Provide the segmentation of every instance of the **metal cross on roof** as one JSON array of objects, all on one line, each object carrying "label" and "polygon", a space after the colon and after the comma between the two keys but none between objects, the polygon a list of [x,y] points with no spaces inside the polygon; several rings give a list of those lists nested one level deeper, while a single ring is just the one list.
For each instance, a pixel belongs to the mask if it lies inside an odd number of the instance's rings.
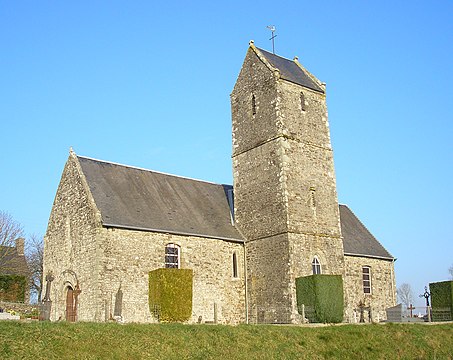
[{"label": "metal cross on roof", "polygon": [[272,51],[274,55],[275,53],[274,40],[277,35],[274,34],[276,29],[274,25],[270,25],[266,27],[270,30],[271,30],[272,34],[271,38],[268,40],[272,40]]}]

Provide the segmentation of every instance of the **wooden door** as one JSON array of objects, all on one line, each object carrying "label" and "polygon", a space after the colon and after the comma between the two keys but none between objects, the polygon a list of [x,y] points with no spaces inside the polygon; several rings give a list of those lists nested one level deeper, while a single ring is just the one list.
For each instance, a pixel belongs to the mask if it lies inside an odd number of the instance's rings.
[{"label": "wooden door", "polygon": [[72,288],[68,286],[67,290],[66,303],[66,321],[73,322],[76,320],[76,306],[74,296],[74,292]]}]

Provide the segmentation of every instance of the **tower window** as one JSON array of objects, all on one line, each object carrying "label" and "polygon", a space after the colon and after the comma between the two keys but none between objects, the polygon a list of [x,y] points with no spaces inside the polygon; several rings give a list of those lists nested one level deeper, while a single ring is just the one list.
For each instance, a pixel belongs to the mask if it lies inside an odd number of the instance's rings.
[{"label": "tower window", "polygon": [[364,294],[371,294],[371,268],[368,266],[364,266],[363,265],[362,270],[363,288]]},{"label": "tower window", "polygon": [[165,250],[165,268],[180,268],[180,247],[173,243],[171,243],[166,245]]},{"label": "tower window", "polygon": [[312,208],[315,208],[316,207],[316,203],[315,192],[316,191],[314,187],[310,187],[310,204]]},{"label": "tower window", "polygon": [[233,252],[232,258],[233,274],[233,278],[237,278],[238,276],[238,271],[237,260],[237,256],[236,252]]},{"label": "tower window", "polygon": [[255,95],[252,95],[251,103],[252,107],[252,114],[255,115],[256,115],[256,100]]},{"label": "tower window", "polygon": [[305,101],[305,97],[303,93],[301,91],[300,96],[300,101],[301,107],[301,111],[305,111],[306,110]]},{"label": "tower window", "polygon": [[314,275],[319,274],[321,274],[321,265],[317,257],[314,257],[312,263],[312,271]]}]

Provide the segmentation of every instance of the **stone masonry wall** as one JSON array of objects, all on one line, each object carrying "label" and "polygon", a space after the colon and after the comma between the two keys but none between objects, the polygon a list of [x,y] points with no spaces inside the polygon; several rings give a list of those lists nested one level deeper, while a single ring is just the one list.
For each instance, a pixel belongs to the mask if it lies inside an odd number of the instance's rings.
[{"label": "stone masonry wall", "polygon": [[285,197],[285,189],[281,177],[281,165],[278,161],[280,145],[280,139],[272,142],[268,142],[258,147],[238,155],[233,158],[235,182],[234,181],[235,195],[235,220],[236,224],[241,230],[247,240],[259,239],[264,237],[276,235],[287,231],[287,211]]},{"label": "stone masonry wall", "polygon": [[[266,66],[265,64],[258,59],[253,51],[249,49],[237,80],[231,95],[232,127],[232,151],[233,157],[259,145],[275,137],[275,134],[279,133],[281,128],[281,124],[278,119],[278,109],[276,106],[277,94],[276,81],[274,75]],[[252,99],[253,95],[255,98],[255,114],[253,114]]]},{"label": "stone masonry wall", "polygon": [[[315,91],[287,81],[280,81],[278,89],[278,104],[280,112],[283,133],[290,138],[323,148],[330,151],[332,150],[330,138],[330,133],[326,100],[326,94]],[[302,110],[301,94],[303,94],[304,102],[304,107]]]},{"label": "stone masonry wall", "polygon": [[[394,270],[394,261],[352,256],[345,255],[345,274],[344,279],[345,301],[345,321],[351,323],[358,322],[360,317],[360,313],[358,309],[358,305],[360,301],[364,302],[366,307],[371,307],[371,313],[372,321],[377,322],[387,319],[385,309],[396,305],[396,290]],[[363,294],[362,270],[362,266],[370,266],[371,270],[371,283],[372,289],[371,294]],[[365,313],[365,322],[369,321],[368,310]]]},{"label": "stone masonry wall", "polygon": [[292,293],[290,292],[289,259],[288,238],[287,234],[283,234],[246,243],[247,274],[248,282],[249,309],[249,323],[289,323],[292,315],[291,310]]},{"label": "stone masonry wall", "polygon": [[[237,324],[245,321],[244,251],[242,244],[207,238],[109,228],[103,228],[100,234],[100,295],[103,305],[103,316],[106,321],[114,314],[115,301],[118,291],[122,291],[122,321],[129,322],[156,322],[150,311],[148,302],[149,272],[158,268],[164,268],[165,244],[173,243],[180,246],[180,263],[182,269],[192,269],[194,274],[193,283],[193,303],[192,318],[189,322],[196,323],[201,315],[202,322],[212,322],[216,319],[218,323],[231,324]],[[238,278],[233,278],[233,252],[237,252]]]},{"label": "stone masonry wall", "polygon": [[[252,322],[300,322],[296,307],[295,277],[311,275],[311,264],[314,256],[318,256],[325,274],[343,274],[343,252],[333,159],[327,116],[326,95],[281,79],[278,72],[271,70],[251,45],[231,96],[233,129],[233,159],[236,223],[247,240],[246,246],[250,301],[249,312]],[[304,99],[303,107],[301,101],[301,93]],[[252,96],[255,100],[255,110],[253,106]]]},{"label": "stone masonry wall", "polygon": [[290,279],[292,299],[293,322],[299,322],[301,320],[298,314],[296,291],[296,278],[312,275],[312,261],[316,257],[321,265],[321,273],[329,275],[343,275],[344,263],[343,247],[340,239],[333,237],[318,235],[307,235],[305,234],[289,233],[290,247]]},{"label": "stone masonry wall", "polygon": [[96,321],[100,319],[98,256],[98,248],[96,240],[97,234],[100,224],[98,213],[81,174],[80,166],[75,155],[71,153],[65,166],[52,209],[44,242],[44,277],[51,272],[55,278],[51,286],[50,297],[52,301],[51,320],[65,319],[67,286],[74,288],[79,284],[81,292],[79,299],[79,306],[77,319],[83,321]]},{"label": "stone masonry wall", "polygon": [[339,246],[338,239],[325,236],[310,235],[290,233],[289,240],[290,238],[291,267],[294,280],[299,277],[312,275],[312,260],[316,257],[321,265],[321,274],[339,275],[343,275],[344,262],[343,247]]},{"label": "stone masonry wall", "polygon": [[[286,214],[283,185],[281,178],[280,146],[272,141],[280,131],[281,125],[278,121],[278,111],[275,106],[277,97],[276,80],[272,73],[256,56],[253,50],[249,49],[238,79],[231,95],[233,138],[233,161],[235,204],[235,222],[247,240],[251,240],[280,233],[286,231]],[[255,96],[255,114],[253,114],[252,97]]]},{"label": "stone masonry wall", "polygon": [[[283,131],[287,137],[283,146],[282,165],[287,186],[289,231],[298,233],[321,234],[336,237],[340,240],[340,224],[333,156],[333,152],[331,147],[325,95],[286,81],[280,81],[278,88],[278,100]],[[304,102],[304,109],[302,111],[301,94],[303,94]]]}]

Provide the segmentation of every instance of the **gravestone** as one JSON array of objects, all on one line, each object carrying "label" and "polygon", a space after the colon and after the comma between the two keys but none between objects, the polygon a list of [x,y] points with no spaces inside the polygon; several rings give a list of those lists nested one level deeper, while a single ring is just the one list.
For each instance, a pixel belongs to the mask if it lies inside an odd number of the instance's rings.
[{"label": "gravestone", "polygon": [[398,304],[398,305],[386,309],[387,319],[388,322],[402,322],[402,304]]}]

